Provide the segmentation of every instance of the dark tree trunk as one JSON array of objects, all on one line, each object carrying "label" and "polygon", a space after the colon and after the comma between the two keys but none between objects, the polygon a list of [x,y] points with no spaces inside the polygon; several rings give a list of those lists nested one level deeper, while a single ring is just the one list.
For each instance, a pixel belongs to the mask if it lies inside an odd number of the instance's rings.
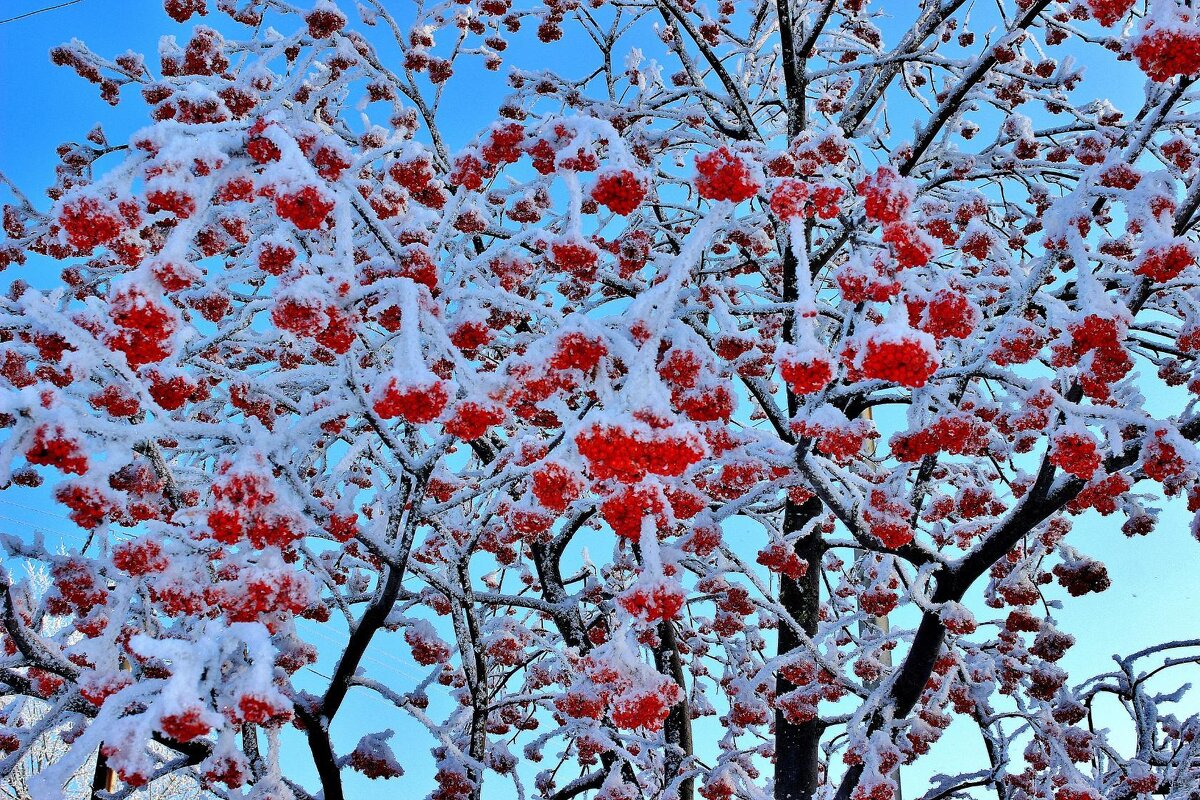
[{"label": "dark tree trunk", "polygon": [[[677,777],[686,759],[693,754],[692,726],[683,666],[678,647],[674,625],[671,621],[665,620],[658,626],[658,633],[661,643],[655,654],[656,667],[662,673],[670,676],[684,693],[684,698],[671,708],[665,724],[665,735],[668,748],[665,757],[665,768],[664,783],[668,783]],[[694,793],[694,779],[689,777],[680,782],[678,793],[673,796],[679,800],[692,800]]]},{"label": "dark tree trunk", "polygon": [[[824,725],[818,717],[797,725],[789,721],[778,709],[775,716],[776,738],[775,783],[774,788],[776,800],[807,800],[813,796],[820,780],[819,745]],[[809,569],[799,581],[785,576],[781,578],[780,603],[809,636],[816,633],[820,602],[820,563],[824,547],[818,532],[813,532],[796,543],[796,554],[809,563]],[[785,511],[784,530],[789,533],[799,530],[821,512],[820,501],[813,499],[802,505],[789,503]],[[793,628],[781,622],[778,628],[778,654],[785,655],[801,647],[801,640]],[[796,686],[780,675],[776,680],[776,696],[792,691]]]}]

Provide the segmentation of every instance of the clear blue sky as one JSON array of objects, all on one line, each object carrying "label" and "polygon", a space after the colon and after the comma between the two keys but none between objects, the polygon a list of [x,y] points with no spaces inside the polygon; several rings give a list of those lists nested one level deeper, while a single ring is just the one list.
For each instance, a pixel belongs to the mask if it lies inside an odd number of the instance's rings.
[{"label": "clear blue sky", "polygon": [[[116,142],[147,121],[138,102],[115,110],[99,99],[96,87],[49,63],[49,48],[77,36],[104,56],[131,49],[154,56],[160,34],[174,34],[184,41],[190,26],[177,25],[162,13],[160,0],[83,0],[78,4],[0,26],[0,169],[44,207],[42,188],[52,183],[57,143],[81,139],[94,123],[101,122]],[[1107,593],[1069,600],[1059,616],[1061,628],[1078,635],[1080,642],[1064,661],[1074,681],[1111,666],[1110,656],[1167,639],[1200,636],[1195,610],[1200,596],[1195,570],[1200,546],[1188,533],[1189,516],[1178,500],[1165,505],[1159,529],[1147,539],[1129,540],[1119,532],[1119,522],[1092,514],[1077,519],[1073,545],[1106,561],[1114,584]],[[380,708],[380,700],[356,691],[335,726],[336,744],[345,752],[362,733],[388,726],[398,730],[394,745],[409,774],[393,787],[419,797],[431,788],[432,766],[426,733],[402,712]],[[480,71],[472,80],[452,82],[442,121],[452,147],[469,139],[491,116],[501,93],[501,77]],[[40,493],[9,493],[0,494],[0,531],[28,535],[35,527],[60,536],[67,546],[78,546],[80,532]],[[1088,78],[1120,108],[1133,112],[1141,95],[1141,76],[1114,63],[1094,70]],[[955,768],[964,747],[978,754],[977,742],[955,735],[965,727],[959,723],[907,780],[906,793],[919,794],[922,774]],[[420,672],[402,647],[373,651],[366,665],[369,674],[404,689]],[[552,67],[571,58],[567,48],[512,47],[509,60],[522,66]],[[41,287],[56,282],[58,270],[36,262],[0,278],[0,287],[18,275]],[[1,0],[0,19],[52,4],[55,0]],[[293,777],[313,789],[316,785],[305,751],[288,758]],[[365,797],[382,786],[348,776],[348,797]],[[314,633],[311,640],[325,655],[315,669],[328,675],[330,642]],[[511,791],[511,785],[491,775],[488,798],[501,798]],[[223,27],[221,16],[214,14],[201,21]],[[1161,389],[1147,382],[1145,392],[1153,399]],[[408,0],[395,0],[394,6],[401,15]],[[990,616],[974,598],[978,616]],[[299,738],[291,738],[289,746],[304,748]],[[314,625],[305,622],[302,633],[313,631]]]}]

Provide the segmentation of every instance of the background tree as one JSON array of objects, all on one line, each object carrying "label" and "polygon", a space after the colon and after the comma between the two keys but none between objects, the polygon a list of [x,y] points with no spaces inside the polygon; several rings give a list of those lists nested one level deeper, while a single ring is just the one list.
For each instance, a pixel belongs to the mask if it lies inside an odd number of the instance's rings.
[{"label": "background tree", "polygon": [[[900,36],[883,36],[885,4],[854,0],[720,2],[713,8],[677,0],[416,3],[398,19],[378,1],[360,3],[356,22],[330,2],[167,0],[176,21],[220,11],[245,28],[238,37],[198,24],[185,44],[164,38],[156,64],[130,52],[109,61],[75,40],[51,53],[117,103],[140,92],[153,122],[120,145],[99,129],[66,146],[46,211],[19,197],[5,212],[0,264],[61,262],[62,285],[46,292],[16,281],[0,308],[4,481],[52,491],[92,537],[79,552],[56,556],[37,541],[6,541],[10,556],[46,562],[55,584],[45,599],[17,580],[4,583],[3,692],[46,702],[42,725],[70,726],[70,750],[29,782],[37,797],[53,797],[99,749],[122,782],[116,797],[175,774],[195,775],[216,794],[341,799],[347,769],[385,780],[403,772],[390,729],[343,743],[336,724],[349,692],[365,692],[428,729],[439,800],[499,796],[891,799],[898,779],[961,716],[983,736],[986,761],[954,764],[923,796],[936,800],[984,787],[1003,800],[1187,796],[1198,787],[1197,720],[1169,678],[1198,657],[1189,638],[1124,657],[1114,673],[1074,681],[1058,663],[1075,639],[1055,622],[1060,598],[1105,590],[1108,572],[1071,527],[1082,513],[1122,516],[1129,537],[1152,532],[1157,490],[1197,508],[1197,180],[1193,77],[1200,68],[1200,24],[1185,0],[1021,0],[982,10],[960,0],[912,2]],[[443,128],[443,86],[475,68],[507,69],[511,91],[470,146],[451,152]],[[1141,108],[1116,109],[1081,71],[1117,55],[1147,74]],[[302,673],[317,657],[297,618],[350,631],[316,693]],[[504,62],[510,41],[573,44],[572,75]],[[373,678],[363,659],[397,640],[428,673],[404,687]],[[0,737],[0,775],[24,763],[37,736],[10,715]],[[321,784],[299,786],[280,751],[297,730]],[[1113,697],[1133,731],[1121,736],[1095,708]],[[434,684],[456,701],[445,715],[429,703]]]}]

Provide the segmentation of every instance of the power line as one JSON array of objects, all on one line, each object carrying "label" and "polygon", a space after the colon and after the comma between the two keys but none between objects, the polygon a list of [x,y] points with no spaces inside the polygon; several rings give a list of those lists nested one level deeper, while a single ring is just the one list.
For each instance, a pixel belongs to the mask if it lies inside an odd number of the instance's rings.
[{"label": "power line", "polygon": [[12,17],[6,19],[0,20],[0,25],[6,24],[37,15],[43,13],[73,5],[82,2],[82,0],[70,0],[59,4],[31,11]]},{"label": "power line", "polygon": [[58,519],[70,521],[70,516],[59,514],[48,511],[44,509],[34,507],[15,502],[5,497],[0,496],[0,505],[5,505],[40,514]]}]

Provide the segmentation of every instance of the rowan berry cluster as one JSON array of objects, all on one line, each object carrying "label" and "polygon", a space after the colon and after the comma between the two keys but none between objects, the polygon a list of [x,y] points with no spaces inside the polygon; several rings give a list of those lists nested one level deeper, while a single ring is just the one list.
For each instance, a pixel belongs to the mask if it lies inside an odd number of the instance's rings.
[{"label": "rowan berry cluster", "polygon": [[170,565],[169,559],[164,555],[158,542],[150,537],[142,537],[123,543],[113,548],[112,555],[113,566],[131,576],[140,576],[164,572]]},{"label": "rowan berry cluster", "polygon": [[646,188],[644,182],[630,170],[613,170],[599,174],[591,192],[592,198],[615,214],[622,215],[629,215],[638,208],[646,196]]},{"label": "rowan berry cluster", "polygon": [[946,452],[961,455],[977,455],[986,451],[990,428],[982,420],[963,414],[942,416],[926,428],[910,433],[898,433],[889,440],[889,449],[899,461],[912,463],[939,452]]},{"label": "rowan berry cluster", "polygon": [[696,157],[695,162],[697,173],[695,180],[696,188],[702,198],[715,201],[727,201],[739,203],[755,196],[762,187],[762,173],[745,158],[724,145],[714,150]]},{"label": "rowan berry cluster", "polygon": [[271,313],[272,323],[298,337],[314,339],[320,344],[339,354],[347,352],[354,341],[353,317],[347,313],[339,306],[314,296],[284,296],[277,299]]},{"label": "rowan berry cluster", "polygon": [[1098,449],[1098,444],[1094,437],[1087,433],[1077,432],[1066,432],[1053,437],[1049,458],[1050,462],[1082,480],[1090,480],[1100,465],[1102,459]]},{"label": "rowan berry cluster", "polygon": [[198,708],[190,708],[177,713],[165,715],[160,718],[159,723],[162,732],[176,741],[186,743],[209,733],[211,727],[203,710]]},{"label": "rowan berry cluster", "polygon": [[582,478],[566,465],[556,462],[546,462],[531,473],[531,490],[540,504],[549,510],[561,513],[572,503],[581,496],[584,486]]},{"label": "rowan berry cluster", "polygon": [[1110,27],[1123,18],[1135,4],[1136,0],[1087,0],[1087,7],[1097,22],[1106,27]]},{"label": "rowan berry cluster", "polygon": [[124,354],[130,366],[135,369],[147,364],[160,362],[171,354],[171,338],[178,326],[177,318],[165,305],[138,286],[128,286],[118,291],[110,300],[109,306],[111,317],[117,328],[108,341],[111,346]]},{"label": "rowan berry cluster", "polygon": [[833,365],[831,359],[825,354],[813,352],[783,351],[780,358],[780,374],[793,393],[803,396],[815,393],[827,386],[833,378]]},{"label": "rowan berry cluster", "polygon": [[504,407],[492,402],[483,403],[474,401],[463,401],[456,405],[449,420],[444,423],[445,432],[465,441],[472,441],[482,438],[490,428],[502,423],[506,417]]},{"label": "rowan berry cluster", "polygon": [[1156,282],[1165,282],[1176,278],[1186,269],[1195,265],[1197,260],[1194,248],[1187,243],[1181,242],[1162,247],[1153,248],[1146,253],[1136,271],[1138,274],[1145,275]]},{"label": "rowan berry cluster", "polygon": [[608,351],[601,338],[593,338],[578,332],[568,332],[559,339],[554,352],[549,360],[550,367],[557,370],[578,369],[586,373],[593,372],[600,360]]},{"label": "rowan berry cluster", "polygon": [[655,623],[659,621],[674,619],[682,609],[685,599],[682,588],[677,581],[662,577],[651,579],[644,576],[618,597],[618,601],[624,610],[647,623]]},{"label": "rowan berry cluster", "polygon": [[364,736],[346,759],[346,763],[353,769],[371,779],[386,779],[398,777],[404,774],[404,770],[397,761],[387,741],[392,735],[392,730],[381,733]]},{"label": "rowan berry cluster", "polygon": [[939,359],[931,339],[922,334],[879,329],[866,338],[861,359],[861,370],[866,377],[895,383],[912,388],[919,388],[925,385],[938,367]]},{"label": "rowan berry cluster", "polygon": [[926,297],[906,295],[904,299],[910,319],[914,321],[917,328],[928,333],[937,339],[948,337],[962,339],[969,337],[980,320],[980,313],[965,292],[950,288],[942,288]]},{"label": "rowan berry cluster", "polygon": [[270,546],[286,548],[304,535],[303,526],[279,504],[269,478],[257,470],[238,470],[227,467],[222,478],[212,486],[213,504],[206,517],[212,537],[218,541],[229,545],[247,542],[258,551]]},{"label": "rowan berry cluster", "polygon": [[431,422],[440,417],[449,400],[449,389],[446,383],[433,376],[423,380],[402,382],[401,378],[395,376],[390,378],[374,401],[373,406],[375,413],[385,420],[399,417],[412,424],[417,425]]},{"label": "rowan berry cluster", "polygon": [[300,230],[309,231],[318,229],[324,223],[336,205],[319,187],[309,185],[290,192],[276,192],[274,202],[276,214],[283,219],[287,220]]},{"label": "rowan berry cluster", "polygon": [[1141,69],[1152,81],[1165,82],[1176,76],[1190,76],[1200,72],[1200,28],[1190,19],[1183,15],[1175,24],[1155,25],[1153,21],[1147,23],[1132,51]]},{"label": "rowan berry cluster", "polygon": [[58,425],[43,424],[37,427],[34,432],[33,440],[25,452],[25,458],[30,464],[52,466],[67,474],[84,475],[88,469],[88,460],[78,441]]},{"label": "rowan berry cluster", "polygon": [[679,476],[704,455],[703,445],[696,436],[683,433],[673,433],[668,429],[655,430],[640,427],[631,429],[624,426],[597,423],[576,435],[575,442],[581,455],[587,460],[589,469],[593,477],[600,480],[615,478],[625,483],[634,483],[648,474],[671,476]]}]

